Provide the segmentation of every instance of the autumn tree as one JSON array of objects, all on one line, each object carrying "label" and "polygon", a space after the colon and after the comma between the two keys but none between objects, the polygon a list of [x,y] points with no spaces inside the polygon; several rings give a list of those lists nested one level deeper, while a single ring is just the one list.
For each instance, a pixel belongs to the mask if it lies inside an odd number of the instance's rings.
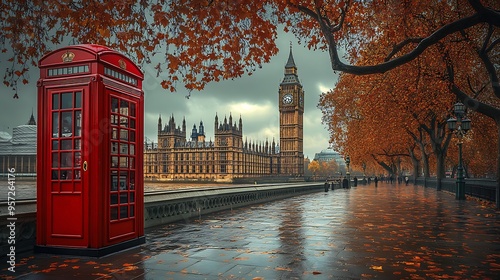
[{"label": "autumn tree", "polygon": [[[447,67],[448,61],[442,58],[448,58],[453,51],[459,51],[461,55],[456,58],[454,62],[461,65],[461,69],[466,69],[470,65],[475,68],[474,55],[470,53],[470,48],[451,44],[445,49],[442,44],[436,44],[414,60],[394,70],[374,76],[365,77],[342,75],[341,81],[332,94],[323,95],[320,105],[324,112],[326,119],[330,120],[330,127],[337,128],[336,117],[330,117],[330,112],[338,111],[342,105],[353,106],[348,103],[339,103],[340,91],[347,91],[347,100],[355,92],[357,96],[354,100],[358,110],[366,108],[361,114],[362,118],[373,119],[382,119],[386,124],[379,124],[385,134],[390,134],[396,131],[396,136],[408,133],[415,143],[409,143],[408,148],[401,148],[409,152],[393,154],[398,161],[400,156],[408,156],[412,160],[414,175],[418,169],[418,160],[415,155],[415,144],[420,150],[425,176],[429,175],[428,149],[430,148],[435,158],[436,173],[438,178],[438,189],[440,189],[440,179],[444,177],[446,156],[452,135],[446,131],[446,120],[449,116],[449,111],[454,99],[447,86]],[[380,60],[384,54],[383,50],[390,48],[390,42],[378,41],[366,46],[359,54],[359,62]],[[443,16],[437,13],[430,19],[421,23],[419,17],[413,21],[406,19],[406,34],[412,30],[408,25],[412,26],[417,25],[423,30],[432,29],[435,24],[443,20]],[[374,160],[390,173],[394,173],[394,159],[388,156],[386,152],[385,158],[391,162],[389,163],[377,159],[373,153]],[[380,135],[376,133],[362,134],[358,132],[358,137],[386,139],[388,135]],[[383,147],[385,141],[376,141],[371,144],[383,151],[389,150]],[[366,153],[366,145],[354,145],[355,149]],[[398,123],[406,132],[391,127],[391,123]],[[363,124],[373,130],[377,127],[370,126],[373,121]],[[340,118],[349,118],[349,114],[340,113]],[[343,85],[342,80],[351,79],[350,84]],[[332,98],[335,105],[324,101],[328,98]],[[398,139],[393,139],[390,143],[394,144],[398,143]],[[398,19],[394,19],[393,25],[398,25]],[[330,107],[335,106],[335,110],[329,108],[325,110],[325,106]],[[436,57],[433,53],[442,54]]]},{"label": "autumn tree", "polygon": [[178,86],[183,86],[190,90],[202,90],[207,82],[239,77],[246,73],[250,74],[262,64],[270,61],[271,56],[276,54],[278,50],[274,42],[277,36],[278,16],[284,9],[285,3],[274,6],[272,1],[172,0],[146,1],[121,0],[113,1],[88,0],[84,1],[21,1],[1,1],[0,6],[0,47],[3,53],[10,55],[9,61],[0,61],[8,65],[4,80],[4,85],[16,89],[19,82],[27,83],[26,75],[30,66],[35,66],[42,55],[62,44],[74,44],[83,43],[102,44],[132,56],[138,64],[151,63],[154,57],[162,57],[159,63],[153,65],[158,75],[163,78],[162,87],[173,92]]},{"label": "autumn tree", "polygon": [[[316,21],[329,52],[333,70],[360,75],[383,73],[410,62],[420,57],[431,48],[437,47],[442,50],[435,53],[435,57],[446,62],[446,75],[450,91],[469,108],[492,119],[496,123],[497,131],[497,165],[496,169],[497,183],[497,207],[500,207],[500,108],[499,104],[500,94],[500,85],[498,77],[498,66],[499,56],[498,45],[500,41],[498,30],[500,23],[499,2],[474,0],[458,1],[424,1],[420,2],[392,1],[372,1],[365,3],[342,1],[346,6],[340,7],[340,16],[329,13],[332,8],[320,0],[310,4],[295,2],[295,7],[307,15],[311,21]],[[364,50],[373,42],[390,42],[382,53],[386,55],[381,59],[367,63],[360,62],[360,50]],[[470,61],[476,63],[474,67],[463,66],[456,61],[462,55],[455,46],[455,52],[447,50],[453,45],[458,45],[466,49],[474,49],[476,58]],[[488,79],[475,87],[467,82],[479,73],[486,73]],[[347,46],[349,55],[347,63],[340,58],[338,47],[342,43]],[[405,28],[408,22],[415,24],[415,20],[434,24],[427,30],[417,23],[411,31]],[[355,24],[354,18],[363,24]],[[434,21],[437,17],[441,21]],[[476,94],[481,90],[483,94]]]},{"label": "autumn tree", "polygon": [[316,177],[318,173],[318,172],[320,169],[320,165],[318,161],[317,160],[313,160],[308,166],[308,170],[312,172],[313,173],[313,177]]},{"label": "autumn tree", "polygon": [[[208,0],[108,1],[89,0],[85,1],[46,1],[8,0],[0,2],[0,48],[11,57],[6,61],[1,61],[6,67],[4,85],[16,89],[19,82],[27,83],[26,75],[30,65],[34,65],[45,52],[62,44],[90,43],[103,44],[133,56],[138,63],[149,63],[157,55],[163,59],[153,67],[163,79],[162,86],[170,92],[183,85],[190,90],[201,90],[207,82],[236,78],[246,73],[250,74],[277,52],[275,41],[279,24],[294,33],[301,42],[314,49],[327,50],[333,70],[358,75],[384,73],[415,60],[431,50],[435,57],[444,60],[449,90],[471,109],[494,120],[497,130],[497,201],[500,201],[500,120],[500,85],[498,75],[499,38],[498,29],[500,23],[499,4],[498,0],[407,1],[291,0],[243,1]],[[446,52],[452,44],[474,49],[476,67],[463,66],[457,62],[458,50]],[[379,60],[362,61],[362,53],[369,45],[381,43]],[[470,82],[480,71],[489,79],[476,83]],[[341,58],[340,48],[347,50],[347,57]],[[442,48],[440,53],[430,49],[437,47]]]}]

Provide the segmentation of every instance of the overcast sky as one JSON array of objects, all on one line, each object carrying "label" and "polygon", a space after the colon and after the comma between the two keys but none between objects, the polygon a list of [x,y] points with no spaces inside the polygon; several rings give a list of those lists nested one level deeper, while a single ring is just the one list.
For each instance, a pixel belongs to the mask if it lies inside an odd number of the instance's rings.
[{"label": "overcast sky", "polygon": [[[143,85],[145,93],[145,137],[157,142],[157,123],[160,113],[164,124],[173,113],[178,126],[185,116],[188,132],[188,138],[194,123],[198,127],[199,122],[203,120],[205,127],[205,134],[207,139],[214,139],[214,117],[217,112],[220,121],[231,113],[234,121],[238,121],[240,114],[243,122],[243,138],[255,142],[275,139],[279,144],[279,127],[278,94],[279,85],[284,77],[284,67],[287,61],[291,40],[293,47],[293,55],[298,71],[298,75],[305,91],[304,134],[304,156],[312,159],[316,153],[328,147],[329,134],[326,128],[321,122],[321,113],[317,106],[320,94],[333,87],[338,76],[331,69],[327,52],[312,51],[301,45],[296,44],[297,40],[290,34],[280,33],[277,43],[280,52],[267,64],[263,64],[261,69],[257,69],[252,76],[246,76],[233,80],[211,83],[202,92],[192,92],[190,98],[186,99],[186,91],[180,85],[176,93],[170,93],[160,87],[161,78],[156,78],[156,73],[149,64],[143,67],[145,78]],[[30,84],[19,87],[19,99],[12,99],[13,92],[2,83],[0,87],[0,131],[5,131],[12,135],[12,128],[22,124],[26,124],[33,108],[36,117],[37,88],[36,81],[39,77],[38,69],[34,68],[30,73]],[[2,78],[5,71],[2,66],[0,73]],[[4,64],[6,59],[1,59]]]}]

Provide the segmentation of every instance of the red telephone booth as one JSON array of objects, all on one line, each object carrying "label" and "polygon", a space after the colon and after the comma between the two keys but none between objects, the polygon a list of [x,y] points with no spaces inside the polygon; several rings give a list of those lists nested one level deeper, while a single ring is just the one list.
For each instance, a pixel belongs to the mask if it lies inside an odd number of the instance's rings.
[{"label": "red telephone booth", "polygon": [[38,119],[37,172],[37,236],[35,252],[100,256],[144,243],[143,164],[143,121],[144,95],[142,89],[143,73],[131,60],[117,52],[101,45],[76,45],[62,48],[47,54],[39,61],[40,77],[38,84]]}]

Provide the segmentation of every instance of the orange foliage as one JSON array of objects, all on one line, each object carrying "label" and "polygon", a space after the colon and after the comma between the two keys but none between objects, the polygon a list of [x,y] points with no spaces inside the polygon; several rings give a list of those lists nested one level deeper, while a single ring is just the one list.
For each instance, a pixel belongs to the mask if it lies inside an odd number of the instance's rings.
[{"label": "orange foliage", "polygon": [[[267,63],[278,50],[275,44],[279,24],[295,34],[300,42],[313,49],[331,49],[332,68],[337,64],[337,44],[346,45],[350,60],[362,64],[362,52],[368,44],[383,40],[394,45],[408,38],[424,38],[445,25],[480,12],[486,15],[478,19],[465,21],[466,25],[447,31],[444,36],[473,25],[484,30],[483,22],[495,22],[495,14],[491,15],[490,10],[499,4],[494,0],[484,1],[480,4],[477,0],[451,2],[447,1],[377,1],[321,0],[317,1],[301,0],[234,1],[220,0],[164,0],[154,1],[134,0],[103,1],[95,0],[70,2],[50,0],[45,1],[7,0],[0,3],[0,50],[11,55],[3,83],[16,89],[17,81],[26,82],[25,76],[29,65],[36,65],[38,60],[43,54],[64,44],[92,43],[103,44],[132,56],[139,64],[151,62],[154,57],[163,59],[154,69],[164,80],[161,84],[166,90],[175,91],[178,81],[189,90],[202,90],[207,82],[236,78],[246,73],[250,74],[263,63]],[[389,52],[379,47],[379,59],[373,62],[382,62]],[[402,45],[401,51],[410,52],[414,44]],[[351,68],[342,66],[336,70],[351,72]],[[432,41],[424,45],[423,49],[436,43]],[[381,70],[368,69],[374,73]],[[399,19],[394,24],[391,19]]]},{"label": "orange foliage", "polygon": [[[443,125],[451,113],[452,104],[456,101],[456,96],[449,90],[448,65],[453,65],[458,86],[465,87],[463,81],[471,81],[469,74],[485,75],[475,52],[478,42],[471,41],[464,45],[463,35],[456,34],[429,48],[417,58],[397,68],[382,74],[363,76],[343,74],[334,90],[321,96],[319,107],[323,110],[324,121],[328,126],[332,136],[331,141],[344,153],[350,154],[353,163],[366,163],[376,165],[375,161],[393,165],[403,164],[402,168],[409,168],[410,163],[408,150],[415,145],[410,135],[419,135],[419,129],[435,127],[434,119]],[[351,62],[362,65],[385,60],[398,55],[399,52],[388,53],[394,50],[397,42],[403,42],[409,38],[422,38],[440,26],[458,18],[460,11],[456,11],[444,1],[431,5],[419,3],[400,2],[387,4],[393,9],[385,13],[373,12],[374,19],[363,25],[359,24],[351,30],[355,33],[370,34],[366,29],[374,28],[380,31],[371,35],[373,39],[358,43],[359,48],[349,48],[349,58]],[[474,98],[493,104],[499,104],[490,90],[476,80],[475,88],[483,88],[483,94]],[[480,132],[487,135],[489,139],[499,139],[495,129]],[[486,153],[476,162],[492,162],[491,157]],[[413,48],[409,45],[401,45],[400,53],[410,52]],[[472,148],[480,145],[485,145],[482,141],[471,141]],[[467,36],[475,38],[477,30],[471,30]],[[478,114],[472,114],[473,124]],[[418,11],[426,11],[425,17]],[[427,144],[432,143],[427,135]],[[477,161],[471,161],[471,166]]]},{"label": "orange foliage", "polygon": [[[433,115],[439,121],[444,121],[455,98],[449,90],[470,108],[495,120],[497,128],[496,141],[500,132],[500,91],[498,74],[500,35],[498,31],[500,2],[493,0],[422,1],[282,0],[249,1],[205,0],[182,0],[54,1],[5,0],[0,3],[0,50],[10,58],[1,62],[6,68],[3,84],[16,90],[18,82],[27,83],[27,71],[48,51],[57,48],[62,44],[92,43],[105,45],[129,55],[141,64],[162,60],[153,67],[165,90],[174,91],[181,85],[190,90],[202,90],[208,82],[231,79],[250,74],[278,52],[275,42],[278,25],[295,34],[299,42],[313,49],[329,50],[332,69],[357,75],[378,74],[361,77],[344,75],[335,92],[335,101],[324,95],[320,105],[338,146],[353,156],[353,162],[368,162],[366,154],[387,156],[406,152],[409,146],[408,130],[414,132]],[[498,161],[497,174],[500,169],[500,148],[497,148]]]}]

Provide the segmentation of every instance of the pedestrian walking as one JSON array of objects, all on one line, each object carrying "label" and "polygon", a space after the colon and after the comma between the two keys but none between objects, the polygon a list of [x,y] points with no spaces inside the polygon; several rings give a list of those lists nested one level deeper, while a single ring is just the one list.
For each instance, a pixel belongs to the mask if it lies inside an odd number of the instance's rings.
[{"label": "pedestrian walking", "polygon": [[378,185],[378,179],[375,175],[374,181],[375,183],[375,187],[379,186]]}]

